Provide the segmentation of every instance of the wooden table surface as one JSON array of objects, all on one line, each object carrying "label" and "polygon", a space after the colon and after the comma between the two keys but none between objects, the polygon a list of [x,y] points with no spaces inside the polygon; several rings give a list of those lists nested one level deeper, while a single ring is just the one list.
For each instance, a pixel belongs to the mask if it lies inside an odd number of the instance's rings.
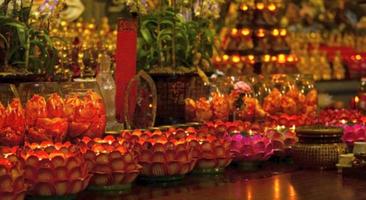
[{"label": "wooden table surface", "polygon": [[294,170],[288,167],[264,169],[257,172],[244,172],[232,167],[225,171],[225,175],[215,176],[195,176],[191,175],[181,182],[164,185],[150,184],[146,185],[136,184],[129,193],[123,194],[106,195],[106,194],[86,192],[77,199],[89,200],[96,199],[100,200],[104,199],[109,200],[117,199],[136,200],[233,200],[344,200],[366,200],[366,180],[346,178],[342,178],[342,175],[334,171],[312,171]]}]

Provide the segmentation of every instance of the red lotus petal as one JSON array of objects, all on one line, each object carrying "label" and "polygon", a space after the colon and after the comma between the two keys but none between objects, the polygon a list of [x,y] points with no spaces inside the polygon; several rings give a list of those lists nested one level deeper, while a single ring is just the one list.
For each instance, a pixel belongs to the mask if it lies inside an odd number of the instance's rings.
[{"label": "red lotus petal", "polygon": [[141,163],[143,167],[142,170],[141,174],[144,175],[148,176],[151,175],[151,164],[147,163]]},{"label": "red lotus petal", "polygon": [[46,183],[40,183],[36,184],[32,192],[33,193],[35,194],[33,195],[44,196],[51,196],[55,195],[55,189],[52,184]]},{"label": "red lotus petal", "polygon": [[146,162],[150,162],[152,158],[152,154],[151,152],[147,150],[143,150],[140,155],[140,161]]},{"label": "red lotus petal", "polygon": [[179,144],[176,146],[176,150],[177,152],[182,151],[186,151],[187,149],[186,144]]},{"label": "red lotus petal", "polygon": [[8,170],[4,167],[6,166],[0,166],[0,177],[8,174]]},{"label": "red lotus petal", "polygon": [[222,147],[217,147],[216,146],[215,151],[216,156],[220,157],[225,156],[226,156],[225,153],[225,149]]},{"label": "red lotus petal", "polygon": [[168,162],[170,162],[175,160],[175,151],[173,150],[167,150],[165,153],[167,163]]},{"label": "red lotus petal", "polygon": [[112,172],[112,171],[111,167],[107,164],[108,165],[96,165],[93,171],[96,172],[100,173],[104,173],[108,174]]},{"label": "red lotus petal", "polygon": [[230,158],[221,158],[223,159],[218,159],[218,162],[217,167],[223,168],[228,166],[231,162],[232,159]]},{"label": "red lotus petal", "polygon": [[69,181],[57,181],[55,184],[55,195],[59,196],[63,196],[67,194],[68,192],[68,187]]},{"label": "red lotus petal", "polygon": [[25,186],[24,177],[22,176],[20,176],[16,178],[15,179],[13,182],[13,190],[16,191],[20,191],[25,188]]},{"label": "red lotus petal", "polygon": [[65,161],[63,157],[61,156],[57,156],[53,158],[52,157],[52,161],[54,168],[65,166]]},{"label": "red lotus petal", "polygon": [[39,166],[37,167],[42,168],[54,168],[54,166],[52,162],[48,159],[43,159],[39,162]]},{"label": "red lotus petal", "polygon": [[93,176],[91,181],[93,185],[97,185],[104,186],[108,185],[109,181],[109,175],[103,174],[94,174],[94,176]]},{"label": "red lotus petal", "polygon": [[82,177],[82,173],[80,168],[75,168],[71,170],[69,174],[69,180],[73,180],[83,178],[85,177]]},{"label": "red lotus petal", "polygon": [[167,175],[165,169],[164,164],[160,163],[153,163],[151,166],[151,175],[154,176],[165,176]]},{"label": "red lotus petal", "polygon": [[196,165],[197,165],[198,168],[207,169],[211,169],[216,167],[216,161],[212,159],[202,159],[198,160]]},{"label": "red lotus petal", "polygon": [[271,145],[272,143],[272,148],[276,150],[283,150],[285,146],[284,142],[280,140],[272,140]]},{"label": "red lotus petal", "polygon": [[133,158],[132,154],[128,153],[127,152],[124,156],[124,160],[126,163],[130,163],[133,162]]},{"label": "red lotus petal", "polygon": [[113,173],[112,178],[113,179],[111,183],[113,185],[121,184],[125,184],[125,182],[124,181],[127,174],[123,173]]},{"label": "red lotus petal", "polygon": [[54,171],[51,169],[43,168],[39,168],[41,169],[38,169],[37,179],[36,180],[40,182],[52,182],[54,178]]},{"label": "red lotus petal", "polygon": [[158,143],[156,143],[153,147],[153,151],[156,152],[164,152],[165,151],[165,147],[164,144]]},{"label": "red lotus petal", "polygon": [[118,151],[115,151],[111,152],[109,156],[110,160],[122,159],[122,156],[120,152]]},{"label": "red lotus petal", "polygon": [[13,183],[12,179],[9,175],[5,175],[0,177],[0,191],[3,192],[13,192],[14,188],[13,187]]},{"label": "red lotus petal", "polygon": [[101,154],[97,155],[96,160],[96,164],[99,165],[107,165],[109,162],[109,158],[108,154],[104,153],[99,153]]},{"label": "red lotus petal", "polygon": [[121,159],[116,159],[111,161],[111,166],[113,171],[121,171],[125,169],[125,162]]},{"label": "red lotus petal", "polygon": [[178,162],[169,162],[167,165],[167,169],[168,175],[175,175],[179,174],[181,166],[182,165]]},{"label": "red lotus petal", "polygon": [[68,170],[64,167],[57,167],[59,168],[55,168],[55,178],[58,180],[68,180]]},{"label": "red lotus petal", "polygon": [[162,152],[154,152],[152,158],[153,159],[150,161],[154,162],[163,163],[165,162],[165,154]]},{"label": "red lotus petal", "polygon": [[136,171],[134,170],[138,169],[138,165],[134,164],[135,163],[131,163],[127,165],[125,169],[126,172]]},{"label": "red lotus petal", "polygon": [[80,163],[79,163],[77,158],[73,157],[71,157],[67,160],[67,164],[66,166],[69,171],[75,168],[79,167]]},{"label": "red lotus petal", "polygon": [[76,180],[74,181],[73,181],[69,187],[70,194],[76,194],[82,191],[83,187],[83,182],[80,180]]},{"label": "red lotus petal", "polygon": [[186,163],[182,165],[181,166],[180,174],[183,175],[188,173],[190,169],[190,163]]},{"label": "red lotus petal", "polygon": [[125,178],[123,182],[121,183],[126,184],[127,184],[131,183],[136,180],[136,179],[139,174],[139,172],[135,172],[133,173],[129,173],[125,175]]},{"label": "red lotus petal", "polygon": [[212,145],[210,143],[206,142],[205,142],[201,145],[201,149],[204,151],[212,151]]},{"label": "red lotus petal", "polygon": [[26,162],[26,165],[34,167],[37,167],[38,163],[38,158],[36,156],[32,155],[27,158],[25,164]]}]

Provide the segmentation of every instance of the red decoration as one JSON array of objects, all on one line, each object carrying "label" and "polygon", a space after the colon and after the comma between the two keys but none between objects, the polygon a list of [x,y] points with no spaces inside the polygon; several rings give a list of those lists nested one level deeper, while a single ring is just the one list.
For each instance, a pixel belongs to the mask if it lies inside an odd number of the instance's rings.
[{"label": "red decoration", "polygon": [[124,92],[126,89],[129,81],[133,78],[136,73],[136,66],[137,44],[137,22],[135,18],[133,19],[123,19],[119,21],[118,28],[117,40],[116,59],[116,68],[115,72],[116,90],[116,116],[119,122],[123,122],[124,120],[123,110]]}]

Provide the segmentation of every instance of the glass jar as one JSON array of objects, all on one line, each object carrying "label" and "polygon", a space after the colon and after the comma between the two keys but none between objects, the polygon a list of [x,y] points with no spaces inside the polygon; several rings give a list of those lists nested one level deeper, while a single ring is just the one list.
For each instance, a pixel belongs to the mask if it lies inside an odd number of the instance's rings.
[{"label": "glass jar", "polygon": [[232,77],[223,77],[214,77],[214,79],[211,78],[211,83],[205,85],[206,94],[197,98],[189,98],[185,99],[185,116],[186,122],[197,122],[218,121],[216,120],[224,121],[228,121],[230,117],[232,105],[232,100],[229,95],[230,90],[233,86],[232,83],[235,79]]},{"label": "glass jar", "polygon": [[54,82],[43,82],[39,83],[21,83],[18,88],[24,106],[27,131],[25,136],[25,140],[30,143],[40,143],[44,141],[57,142],[62,142],[67,138],[68,121],[65,115],[65,108],[64,99],[61,93],[58,83]]},{"label": "glass jar", "polygon": [[98,84],[94,81],[81,81],[79,82],[66,82],[60,84],[61,90],[65,97],[65,114],[68,119],[69,125],[68,135],[70,139],[77,138],[81,138],[85,136],[92,138],[102,137],[105,131],[106,123],[106,115],[105,108],[102,96],[99,89]]}]

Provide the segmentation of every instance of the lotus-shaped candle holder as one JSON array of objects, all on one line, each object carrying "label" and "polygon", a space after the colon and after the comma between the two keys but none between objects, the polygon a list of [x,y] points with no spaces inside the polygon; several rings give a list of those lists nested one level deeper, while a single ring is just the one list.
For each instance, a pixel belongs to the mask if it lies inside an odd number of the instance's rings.
[{"label": "lotus-shaped candle holder", "polygon": [[[152,133],[148,131],[141,133],[139,140],[136,144],[136,150],[139,154],[139,163],[143,166],[142,175],[146,178],[150,180],[163,181],[174,180],[177,178],[182,178],[186,174],[192,171],[195,165],[196,161],[193,156],[192,149],[189,144],[185,139],[175,140],[177,139],[170,139],[160,131],[156,131]],[[136,134],[135,130],[132,134]]]},{"label": "lotus-shaped candle holder", "polygon": [[5,146],[16,146],[22,144],[24,140],[25,126],[25,118],[24,111],[21,104],[20,100],[18,98],[14,98],[11,102],[6,108],[0,103],[0,145]]},{"label": "lotus-shaped candle holder", "polygon": [[92,139],[85,137],[81,140],[81,148],[84,153],[88,166],[90,170],[93,174],[90,184],[90,189],[115,190],[128,189],[131,183],[136,179],[139,174],[141,170],[141,166],[138,164],[138,160],[134,153],[128,150],[129,146],[121,139],[116,139],[111,136],[108,136],[102,139],[98,138]]},{"label": "lotus-shaped candle holder", "polygon": [[68,135],[71,138],[82,138],[85,136],[92,138],[99,138],[103,136],[105,130],[106,122],[106,114],[104,105],[103,100],[100,95],[90,90],[82,97],[75,95],[68,96],[65,101],[65,113],[67,117],[69,122],[69,126]]},{"label": "lotus-shaped candle holder", "polygon": [[21,152],[20,155],[24,161],[25,169],[25,178],[26,182],[30,187],[28,191],[29,195],[33,196],[52,197],[56,197],[74,195],[82,191],[87,187],[91,177],[85,160],[78,148],[70,143],[64,143],[66,144],[58,143],[44,142],[40,144],[27,144]]},{"label": "lotus-shaped candle holder", "polygon": [[63,142],[66,137],[66,135],[68,128],[68,124],[67,119],[65,115],[64,108],[64,101],[62,97],[55,93],[46,100],[43,96],[35,95],[27,101],[25,109],[26,117],[26,121],[27,131],[26,138],[27,142],[33,143],[34,142],[39,143],[43,141],[58,142]]},{"label": "lotus-shaped candle holder", "polygon": [[273,148],[270,140],[266,137],[262,136],[258,134],[254,135],[247,135],[237,134],[233,136],[232,135],[231,151],[232,151],[234,155],[234,159],[238,161],[264,161],[268,159],[272,154],[273,156]]},{"label": "lotus-shaped candle holder", "polygon": [[24,170],[21,161],[17,157],[15,153],[8,152],[6,153],[2,152],[0,156],[0,198],[3,199],[16,200],[20,200],[24,199],[27,190],[26,185],[24,179]]},{"label": "lotus-shaped candle holder", "polygon": [[348,145],[346,146],[353,147],[354,143],[354,142],[361,141],[366,141],[366,126],[358,124],[354,124],[356,125],[344,125],[343,127],[344,133],[343,131],[342,141]]},{"label": "lotus-shaped candle holder", "polygon": [[231,140],[230,142],[229,137],[222,139],[216,137],[212,135],[207,135],[204,137],[197,137],[193,135],[187,137],[190,145],[193,149],[193,157],[197,159],[195,170],[196,172],[205,173],[215,173],[222,172],[224,168],[230,164],[232,160],[232,156],[230,150]]},{"label": "lotus-shaped candle holder", "polygon": [[258,134],[250,135],[237,134],[232,136],[231,150],[234,155],[234,160],[238,163],[242,170],[249,171],[253,171],[257,170],[261,163],[269,159],[274,153],[271,142],[268,138]]},{"label": "lotus-shaped candle holder", "polygon": [[319,114],[318,118],[316,122],[319,124],[324,124],[328,126],[342,126],[349,123],[356,124],[360,123],[364,120],[362,120],[362,113],[361,113],[357,110],[337,109],[325,109],[327,110],[322,110]]},{"label": "lotus-shaped candle holder", "polygon": [[295,128],[287,128],[278,126],[278,127],[272,129],[268,129],[265,131],[265,135],[271,140],[272,147],[274,151],[275,154],[280,156],[289,154],[289,149],[291,149],[298,141],[298,139],[296,135]]}]

